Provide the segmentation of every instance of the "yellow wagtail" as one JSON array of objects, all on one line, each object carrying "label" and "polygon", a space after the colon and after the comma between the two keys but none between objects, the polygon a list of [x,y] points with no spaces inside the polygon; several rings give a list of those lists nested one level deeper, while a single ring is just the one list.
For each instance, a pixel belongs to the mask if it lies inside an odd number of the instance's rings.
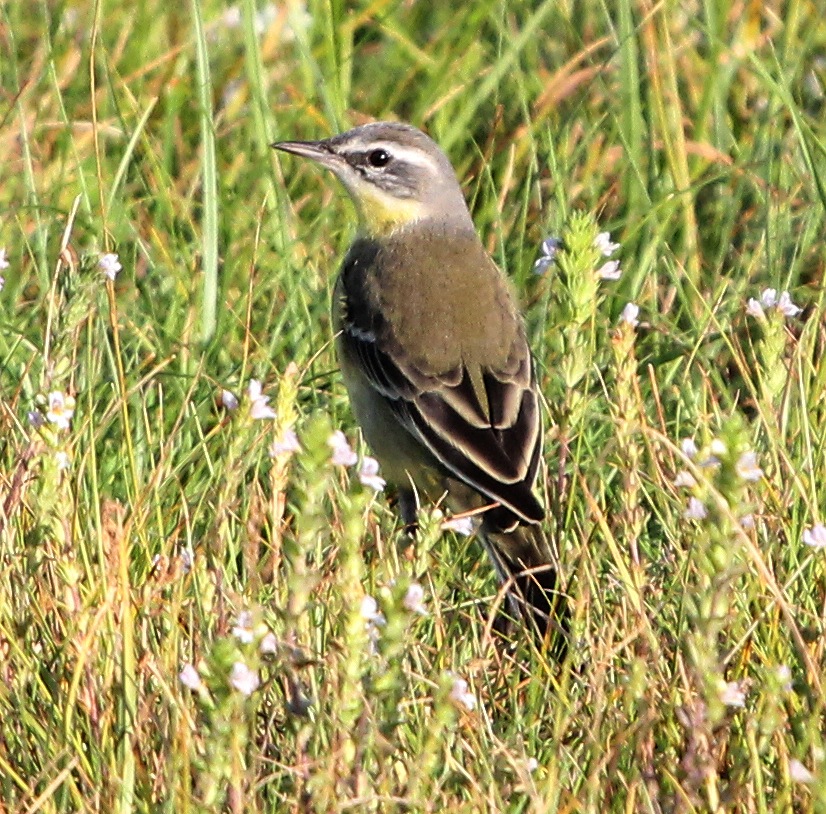
[{"label": "yellow wagtail", "polygon": [[481,511],[480,535],[502,581],[509,581],[510,609],[528,619],[543,638],[565,618],[564,603],[557,593],[553,553],[541,526],[546,514],[534,491],[542,445],[539,397],[525,327],[507,279],[490,258],[477,235],[453,168],[441,149],[426,135],[410,125],[381,122],[362,126],[322,141],[276,143],[275,148],[312,160],[333,172],[346,187],[358,210],[360,229],[346,256],[336,284],[333,307],[339,361],[355,415],[388,480],[397,486],[403,521],[415,528],[418,495],[437,502],[445,496],[452,511]]}]

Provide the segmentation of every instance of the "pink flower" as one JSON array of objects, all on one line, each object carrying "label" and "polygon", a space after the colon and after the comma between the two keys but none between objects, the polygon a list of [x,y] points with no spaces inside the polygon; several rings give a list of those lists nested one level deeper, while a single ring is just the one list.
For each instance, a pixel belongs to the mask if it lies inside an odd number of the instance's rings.
[{"label": "pink flower", "polygon": [[356,464],[358,460],[358,456],[351,448],[344,434],[341,430],[336,430],[328,439],[327,443],[332,450],[331,461],[333,465],[349,467]]},{"label": "pink flower", "polygon": [[620,262],[617,260],[609,260],[601,266],[597,273],[600,278],[604,280],[618,280],[621,276]]},{"label": "pink flower", "polygon": [[359,477],[360,481],[363,485],[376,491],[380,491],[386,487],[386,481],[378,475],[379,467],[378,461],[374,458],[366,455],[363,460],[359,473]]},{"label": "pink flower", "polygon": [[630,325],[632,327],[636,327],[639,323],[638,317],[640,311],[639,306],[632,302],[628,302],[625,306],[620,316],[620,322]]},{"label": "pink flower", "polygon": [[280,438],[273,442],[270,447],[269,452],[270,457],[276,458],[282,455],[289,455],[302,450],[296,434],[292,428],[286,428],[283,432]]},{"label": "pink flower", "polygon": [[468,682],[464,679],[454,675],[453,681],[449,695],[450,700],[459,706],[463,707],[468,711],[474,711],[477,705],[477,698],[469,689]]},{"label": "pink flower", "polygon": [[606,257],[610,257],[620,248],[620,244],[611,241],[610,233],[606,231],[598,234],[594,242],[594,246]]},{"label": "pink flower", "polygon": [[688,502],[688,506],[683,516],[687,519],[696,520],[703,520],[707,515],[707,510],[703,503],[696,497],[691,497]]},{"label": "pink flower", "polygon": [[248,386],[248,396],[251,402],[250,411],[251,418],[255,420],[267,420],[276,418],[276,413],[268,404],[270,398],[262,394],[262,386],[259,380],[251,379]]},{"label": "pink flower", "polygon": [[192,691],[198,691],[202,685],[202,681],[196,668],[191,664],[187,662],[180,671],[179,678],[182,684]]},{"label": "pink flower", "polygon": [[104,253],[99,260],[98,265],[105,277],[114,282],[118,273],[122,270],[122,266],[116,253]]},{"label": "pink flower", "polygon": [[826,527],[820,523],[816,523],[815,525],[804,530],[802,537],[804,544],[813,548],[819,549],[826,548]]},{"label": "pink flower", "polygon": [[409,586],[402,602],[403,607],[410,612],[426,616],[427,612],[424,606],[424,590],[420,584],[413,582]]},{"label": "pink flower", "polygon": [[230,683],[233,688],[245,696],[250,696],[260,685],[260,679],[258,673],[250,668],[242,661],[236,661],[233,665],[230,675]]}]

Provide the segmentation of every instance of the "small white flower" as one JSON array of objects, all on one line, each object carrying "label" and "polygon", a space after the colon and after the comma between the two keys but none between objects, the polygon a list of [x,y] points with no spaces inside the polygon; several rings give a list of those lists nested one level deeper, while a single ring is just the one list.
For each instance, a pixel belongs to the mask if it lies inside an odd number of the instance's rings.
[{"label": "small white flower", "polygon": [[681,487],[692,488],[697,485],[697,482],[693,475],[687,471],[683,470],[678,472],[674,480],[674,486]]},{"label": "small white flower", "polygon": [[278,10],[274,3],[269,3],[255,15],[254,26],[256,34],[261,35],[265,33],[278,16]]},{"label": "small white flower", "polygon": [[[260,36],[266,33],[272,24],[278,18],[278,8],[274,3],[269,3],[254,15],[253,22],[253,28],[256,34]],[[243,20],[243,16],[240,6],[234,5],[226,9],[221,18],[221,21],[226,28],[231,29],[239,28]],[[292,20],[287,20],[287,27],[292,28]],[[295,33],[284,31],[285,39],[287,39],[287,33]]]},{"label": "small white flower", "polygon": [[104,253],[99,260],[98,265],[105,277],[114,282],[122,267],[118,255],[114,253]]},{"label": "small white flower", "polygon": [[763,290],[760,300],[763,307],[768,308],[774,307],[777,303],[777,291],[773,288],[768,288]]},{"label": "small white flower", "polygon": [[376,491],[380,491],[386,487],[386,481],[378,475],[379,467],[379,462],[374,458],[366,455],[363,460],[359,473],[359,480],[363,485]]},{"label": "small white flower", "polygon": [[239,405],[239,401],[236,395],[229,390],[223,389],[221,392],[220,400],[223,407],[229,411],[237,409]]},{"label": "small white flower", "polygon": [[55,461],[56,461],[58,470],[61,471],[69,470],[71,466],[71,461],[69,456],[67,452],[63,451],[59,451],[55,453]]},{"label": "small white flower", "polygon": [[412,613],[416,613],[422,615],[426,615],[427,611],[424,605],[424,589],[420,584],[413,582],[409,586],[403,599],[402,604],[405,609]]},{"label": "small white flower", "polygon": [[683,515],[685,519],[694,520],[703,520],[707,515],[707,510],[703,503],[696,497],[689,497],[688,506]]},{"label": "small white flower", "polygon": [[267,420],[276,418],[276,413],[268,404],[270,398],[262,394],[262,387],[260,381],[255,379],[251,379],[248,386],[248,396],[251,402],[250,411],[251,418],[255,420]]},{"label": "small white flower", "polygon": [[798,315],[802,309],[793,303],[789,291],[782,291],[778,299],[776,288],[767,288],[761,294],[759,300],[752,298],[749,299],[746,307],[746,313],[751,316],[761,319],[765,319],[765,311],[768,309],[776,309],[783,317],[790,318]]},{"label": "small white flower", "polygon": [[698,448],[693,437],[686,437],[682,439],[680,444],[683,454],[692,459],[698,454]]},{"label": "small white flower", "polygon": [[800,313],[802,309],[794,304],[788,291],[783,291],[781,294],[776,306],[778,311],[785,317],[790,318],[795,316]]},{"label": "small white flower", "polygon": [[594,246],[606,257],[610,257],[620,248],[620,244],[611,241],[610,234],[608,231],[599,233],[594,241]]},{"label": "small white flower", "polygon": [[745,691],[741,683],[736,681],[728,682],[722,681],[720,688],[720,699],[724,705],[731,707],[741,708],[745,706]]},{"label": "small white flower", "polygon": [[789,693],[792,689],[792,674],[790,668],[784,664],[778,666],[775,673],[777,681],[780,685],[782,690]]},{"label": "small white flower", "polygon": [[709,454],[706,458],[699,462],[699,465],[704,468],[715,468],[720,466],[720,459],[728,453],[728,449],[725,443],[720,439],[714,438],[709,445]]},{"label": "small white flower", "polygon": [[243,695],[248,697],[260,686],[260,680],[257,672],[251,669],[242,661],[236,661],[233,665],[230,675],[230,683],[232,687]]},{"label": "small white flower", "polygon": [[625,306],[620,316],[620,323],[624,323],[629,325],[632,327],[636,327],[639,323],[638,317],[639,315],[639,306],[632,302],[628,302]]},{"label": "small white flower", "polygon": [[287,26],[284,32],[284,41],[289,42],[294,41],[297,34],[308,31],[313,23],[313,17],[309,12],[305,4],[297,4],[291,4],[287,21]]},{"label": "small white flower", "polygon": [[368,625],[383,626],[386,621],[384,615],[380,612],[377,601],[370,595],[365,595],[362,599],[360,607],[360,615]]},{"label": "small white flower", "polygon": [[184,574],[186,574],[191,572],[194,560],[193,552],[187,546],[182,546],[179,550],[179,555]]},{"label": "small white flower", "polygon": [[1,293],[5,285],[5,279],[1,274],[0,277],[0,291]]},{"label": "small white flower", "polygon": [[544,240],[541,245],[541,254],[534,264],[534,273],[540,275],[544,273],[555,260],[555,258],[562,244],[559,238],[551,236]]},{"label": "small white flower", "polygon": [[7,252],[5,248],[0,248],[0,270],[4,270],[8,268],[10,264],[7,259]]},{"label": "small white flower", "polygon": [[269,449],[269,456],[275,458],[284,455],[289,455],[302,450],[296,434],[292,428],[286,428],[283,432],[280,438],[273,442]]},{"label": "small white flower", "polygon": [[227,8],[222,16],[222,21],[225,27],[231,29],[239,27],[242,21],[242,15],[240,7],[236,5],[234,5]]},{"label": "small white flower", "polygon": [[618,280],[621,276],[620,262],[616,260],[609,260],[601,266],[597,273],[600,279],[607,280]]},{"label": "small white flower", "polygon": [[529,773],[534,773],[539,766],[538,760],[534,757],[531,757],[527,759],[526,767]]},{"label": "small white flower", "polygon": [[198,691],[202,685],[202,681],[196,668],[192,664],[188,663],[184,665],[179,674],[179,679],[183,685],[192,691]]},{"label": "small white flower", "polygon": [[259,651],[263,654],[276,654],[278,651],[278,641],[273,632],[272,631],[268,631],[262,638],[259,644]]},{"label": "small white flower", "polygon": [[755,528],[755,520],[753,514],[746,514],[741,517],[739,522],[742,528],[748,530]]},{"label": "small white flower", "polygon": [[253,622],[253,618],[250,611],[244,610],[238,614],[235,625],[232,630],[232,634],[243,644],[248,644],[252,642],[254,638]]},{"label": "small white flower", "polygon": [[474,517],[470,516],[457,516],[449,518],[442,522],[442,529],[452,531],[463,536],[469,536],[475,531],[475,524]]},{"label": "small white flower", "polygon": [[468,685],[467,681],[459,677],[453,677],[453,681],[449,695],[449,697],[453,702],[469,711],[473,711],[477,705],[477,700],[474,694],[469,691]]},{"label": "small white flower", "polygon": [[69,428],[73,414],[75,405],[75,398],[56,391],[48,394],[48,410],[46,416],[47,420],[54,425],[60,430],[65,430]]},{"label": "small white flower", "polygon": [[332,450],[331,463],[334,465],[348,467],[355,465],[358,460],[358,456],[351,448],[344,434],[341,430],[337,430],[327,439],[327,444]]},{"label": "small white flower", "polygon": [[713,439],[710,445],[709,449],[713,456],[723,456],[727,454],[728,449],[725,443],[720,439]]},{"label": "small white flower", "polygon": [[763,475],[763,471],[758,465],[756,453],[752,451],[747,451],[742,454],[738,460],[736,466],[736,470],[739,477],[745,481],[754,482],[759,481]]},{"label": "small white flower", "polygon": [[804,544],[813,548],[819,549],[826,548],[826,527],[820,523],[816,523],[815,525],[804,530],[802,537]]},{"label": "small white flower", "polygon": [[746,308],[747,315],[760,319],[765,319],[765,313],[761,303],[756,298],[749,298]]},{"label": "small white flower", "polygon": [[793,781],[804,784],[810,784],[814,782],[815,778],[814,774],[805,767],[801,762],[796,759],[791,759],[789,762],[789,775]]}]

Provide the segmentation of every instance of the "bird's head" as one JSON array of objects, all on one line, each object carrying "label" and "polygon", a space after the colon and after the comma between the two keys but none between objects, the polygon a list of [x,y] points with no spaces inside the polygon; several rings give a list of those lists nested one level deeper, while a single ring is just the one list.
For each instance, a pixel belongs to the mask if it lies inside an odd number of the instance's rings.
[{"label": "bird's head", "polygon": [[346,187],[357,208],[363,231],[369,236],[381,236],[417,222],[435,221],[457,229],[472,229],[473,225],[461,190],[450,162],[435,142],[415,127],[399,123],[379,122],[362,126],[325,140],[305,142],[280,142],[272,145],[277,149],[310,159],[332,171]]}]

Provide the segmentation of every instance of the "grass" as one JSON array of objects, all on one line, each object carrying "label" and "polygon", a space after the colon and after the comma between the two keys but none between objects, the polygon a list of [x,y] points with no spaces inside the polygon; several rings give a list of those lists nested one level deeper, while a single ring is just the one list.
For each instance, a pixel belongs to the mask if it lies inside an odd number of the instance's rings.
[{"label": "grass", "polygon": [[[740,2],[578,4],[484,0],[471,4],[289,2],[266,9],[246,0],[234,15],[217,4],[6,3],[0,11],[0,245],[7,253],[0,321],[0,811],[542,811],[826,811],[824,712],[826,564],[822,550],[808,545],[823,519],[826,429],[824,343],[824,29],[814,3]],[[569,655],[559,666],[525,640],[508,649],[490,637],[489,611],[502,596],[477,542],[443,529],[443,517],[427,510],[415,546],[406,545],[393,509],[349,468],[331,464],[327,438],[338,428],[364,456],[336,368],[328,313],[334,270],[353,233],[353,210],[330,178],[268,149],[272,140],[320,137],[363,121],[394,117],[425,127],[449,152],[487,247],[512,277],[524,304],[546,403],[545,493],[574,619]],[[596,229],[620,242],[621,279],[596,282]],[[765,300],[762,318],[745,310],[769,288],[787,292],[802,311],[786,315]],[[543,276],[530,271],[548,234],[562,235],[566,248]],[[49,393],[69,394],[77,402],[66,430],[47,419]],[[261,380],[276,418],[255,419],[249,380]],[[116,252],[124,268],[111,284],[97,266],[103,252]],[[404,607],[412,582],[424,588],[425,615]],[[302,449],[269,455],[293,430]],[[638,325],[619,319],[629,301],[639,305]],[[364,621],[373,596],[386,623]],[[223,406],[223,389],[242,398],[234,412]]]}]

